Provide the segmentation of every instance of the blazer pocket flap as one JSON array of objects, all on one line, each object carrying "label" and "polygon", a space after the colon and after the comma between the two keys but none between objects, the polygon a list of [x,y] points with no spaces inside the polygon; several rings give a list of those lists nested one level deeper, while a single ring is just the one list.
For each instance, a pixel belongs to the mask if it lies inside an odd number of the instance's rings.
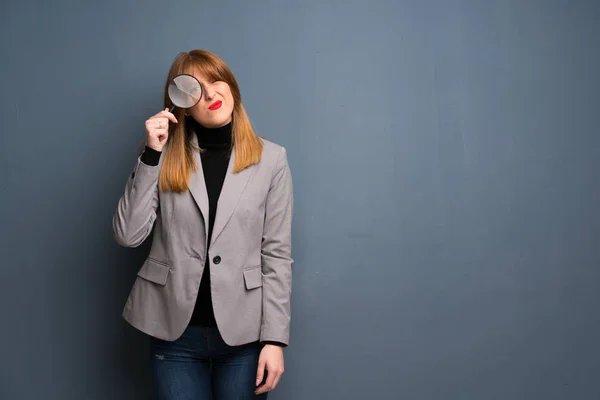
[{"label": "blazer pocket flap", "polygon": [[137,274],[140,277],[147,280],[161,285],[165,285],[167,281],[170,270],[169,266],[163,263],[156,260],[151,259],[147,259]]},{"label": "blazer pocket flap", "polygon": [[245,270],[243,272],[245,283],[247,289],[253,289],[262,286],[262,274],[261,265]]}]

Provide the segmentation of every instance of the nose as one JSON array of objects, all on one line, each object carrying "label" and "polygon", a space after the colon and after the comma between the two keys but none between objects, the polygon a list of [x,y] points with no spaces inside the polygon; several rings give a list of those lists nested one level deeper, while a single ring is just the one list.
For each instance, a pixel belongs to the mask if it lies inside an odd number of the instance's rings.
[{"label": "nose", "polygon": [[211,101],[215,94],[214,89],[210,86],[212,85],[204,85],[204,94],[207,101]]}]

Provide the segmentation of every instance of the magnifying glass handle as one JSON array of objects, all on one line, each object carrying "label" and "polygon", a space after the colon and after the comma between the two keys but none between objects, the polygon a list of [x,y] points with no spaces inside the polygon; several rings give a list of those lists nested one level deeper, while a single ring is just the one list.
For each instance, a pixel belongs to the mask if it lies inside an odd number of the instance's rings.
[{"label": "magnifying glass handle", "polygon": [[175,108],[175,106],[172,106],[170,110],[169,111],[171,114]]}]

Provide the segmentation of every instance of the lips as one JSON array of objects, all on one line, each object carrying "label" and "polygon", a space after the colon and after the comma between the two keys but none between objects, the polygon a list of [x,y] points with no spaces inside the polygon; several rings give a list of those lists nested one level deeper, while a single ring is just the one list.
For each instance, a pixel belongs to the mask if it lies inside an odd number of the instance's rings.
[{"label": "lips", "polygon": [[220,108],[222,104],[222,101],[218,100],[211,104],[209,107],[210,110],[216,110]]}]

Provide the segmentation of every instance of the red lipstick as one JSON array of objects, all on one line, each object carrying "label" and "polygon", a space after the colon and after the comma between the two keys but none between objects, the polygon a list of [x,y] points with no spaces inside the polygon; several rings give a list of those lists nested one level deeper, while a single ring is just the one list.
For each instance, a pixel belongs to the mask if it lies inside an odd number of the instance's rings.
[{"label": "red lipstick", "polygon": [[223,102],[219,100],[217,101],[216,101],[209,106],[209,109],[214,111],[221,107],[222,103]]}]

